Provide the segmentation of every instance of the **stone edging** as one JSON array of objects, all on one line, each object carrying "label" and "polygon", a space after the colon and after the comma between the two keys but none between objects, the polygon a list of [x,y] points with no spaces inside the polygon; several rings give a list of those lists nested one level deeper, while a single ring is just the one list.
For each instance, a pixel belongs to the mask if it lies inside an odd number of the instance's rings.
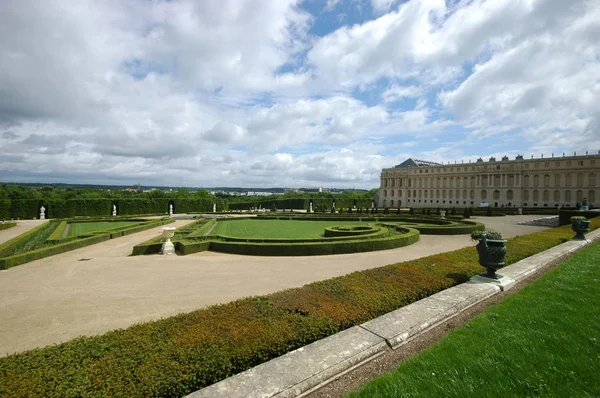
[{"label": "stone edging", "polygon": [[[284,398],[300,396],[338,376],[382,354],[385,350],[396,349],[425,331],[449,319],[468,308],[500,292],[500,286],[473,280],[445,290],[376,318],[300,348],[188,395],[187,398],[231,398],[235,397],[254,398],[264,398],[271,397]],[[532,274],[563,260],[587,245],[600,239],[600,229],[587,234],[587,241],[569,241],[515,263],[502,269],[501,273],[518,283]]]}]

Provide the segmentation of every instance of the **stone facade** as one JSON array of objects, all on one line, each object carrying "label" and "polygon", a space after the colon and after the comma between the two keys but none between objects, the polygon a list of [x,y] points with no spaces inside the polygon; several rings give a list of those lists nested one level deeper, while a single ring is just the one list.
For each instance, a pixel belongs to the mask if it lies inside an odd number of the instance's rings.
[{"label": "stone facade", "polygon": [[570,156],[530,159],[525,159],[519,155],[512,161],[505,156],[500,161],[492,157],[487,161],[479,159],[474,163],[441,164],[430,162],[410,159],[392,168],[382,169],[378,199],[378,206],[394,208],[399,207],[430,208],[475,207],[488,205],[492,207],[574,207],[585,198],[592,205],[600,201],[600,154],[596,155]]}]

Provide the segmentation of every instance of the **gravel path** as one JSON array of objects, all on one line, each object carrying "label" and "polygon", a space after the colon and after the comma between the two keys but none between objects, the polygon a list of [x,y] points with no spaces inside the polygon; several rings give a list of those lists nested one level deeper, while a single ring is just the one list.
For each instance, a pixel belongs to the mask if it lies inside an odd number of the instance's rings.
[{"label": "gravel path", "polygon": [[[133,246],[158,235],[161,227],[152,229],[25,264],[0,272],[0,356],[66,341],[81,335],[93,335],[143,322],[194,310],[213,304],[222,303],[249,296],[266,294],[345,274],[473,245],[468,235],[450,236],[422,235],[420,241],[408,247],[375,252],[328,256],[282,257],[241,256],[212,252],[204,252],[186,256],[129,256]],[[476,219],[501,232],[507,237],[542,230],[546,228],[515,225],[520,221],[536,218],[536,216],[476,217]],[[179,227],[195,220],[179,220],[173,225]]]}]

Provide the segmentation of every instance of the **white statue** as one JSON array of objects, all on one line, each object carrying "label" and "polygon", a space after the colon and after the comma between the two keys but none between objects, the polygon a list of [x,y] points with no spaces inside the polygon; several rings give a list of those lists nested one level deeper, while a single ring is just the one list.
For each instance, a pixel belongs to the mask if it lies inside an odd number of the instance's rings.
[{"label": "white statue", "polygon": [[313,213],[313,205],[312,200],[309,204],[309,212],[312,213]]},{"label": "white statue", "polygon": [[45,220],[45,210],[46,210],[44,206],[42,205],[40,209],[40,220]]},{"label": "white statue", "polygon": [[172,217],[173,213],[173,205],[171,204],[169,204],[169,215],[171,215]]},{"label": "white statue", "polygon": [[112,212],[112,216],[116,216],[117,214],[117,210],[116,205],[113,205]]},{"label": "white statue", "polygon": [[213,212],[216,212],[216,203],[213,203]]}]

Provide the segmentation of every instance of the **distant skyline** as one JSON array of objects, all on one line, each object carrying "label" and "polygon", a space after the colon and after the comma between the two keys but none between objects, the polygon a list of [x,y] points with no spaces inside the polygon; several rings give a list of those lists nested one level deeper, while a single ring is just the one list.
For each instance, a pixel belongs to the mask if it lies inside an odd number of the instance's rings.
[{"label": "distant skyline", "polygon": [[363,189],[378,188],[381,169],[395,166],[410,157],[442,163],[517,156],[598,153],[600,142],[600,1],[524,0],[364,0],[140,0],[74,1],[4,0],[0,2],[0,181],[198,187],[351,187]]}]

